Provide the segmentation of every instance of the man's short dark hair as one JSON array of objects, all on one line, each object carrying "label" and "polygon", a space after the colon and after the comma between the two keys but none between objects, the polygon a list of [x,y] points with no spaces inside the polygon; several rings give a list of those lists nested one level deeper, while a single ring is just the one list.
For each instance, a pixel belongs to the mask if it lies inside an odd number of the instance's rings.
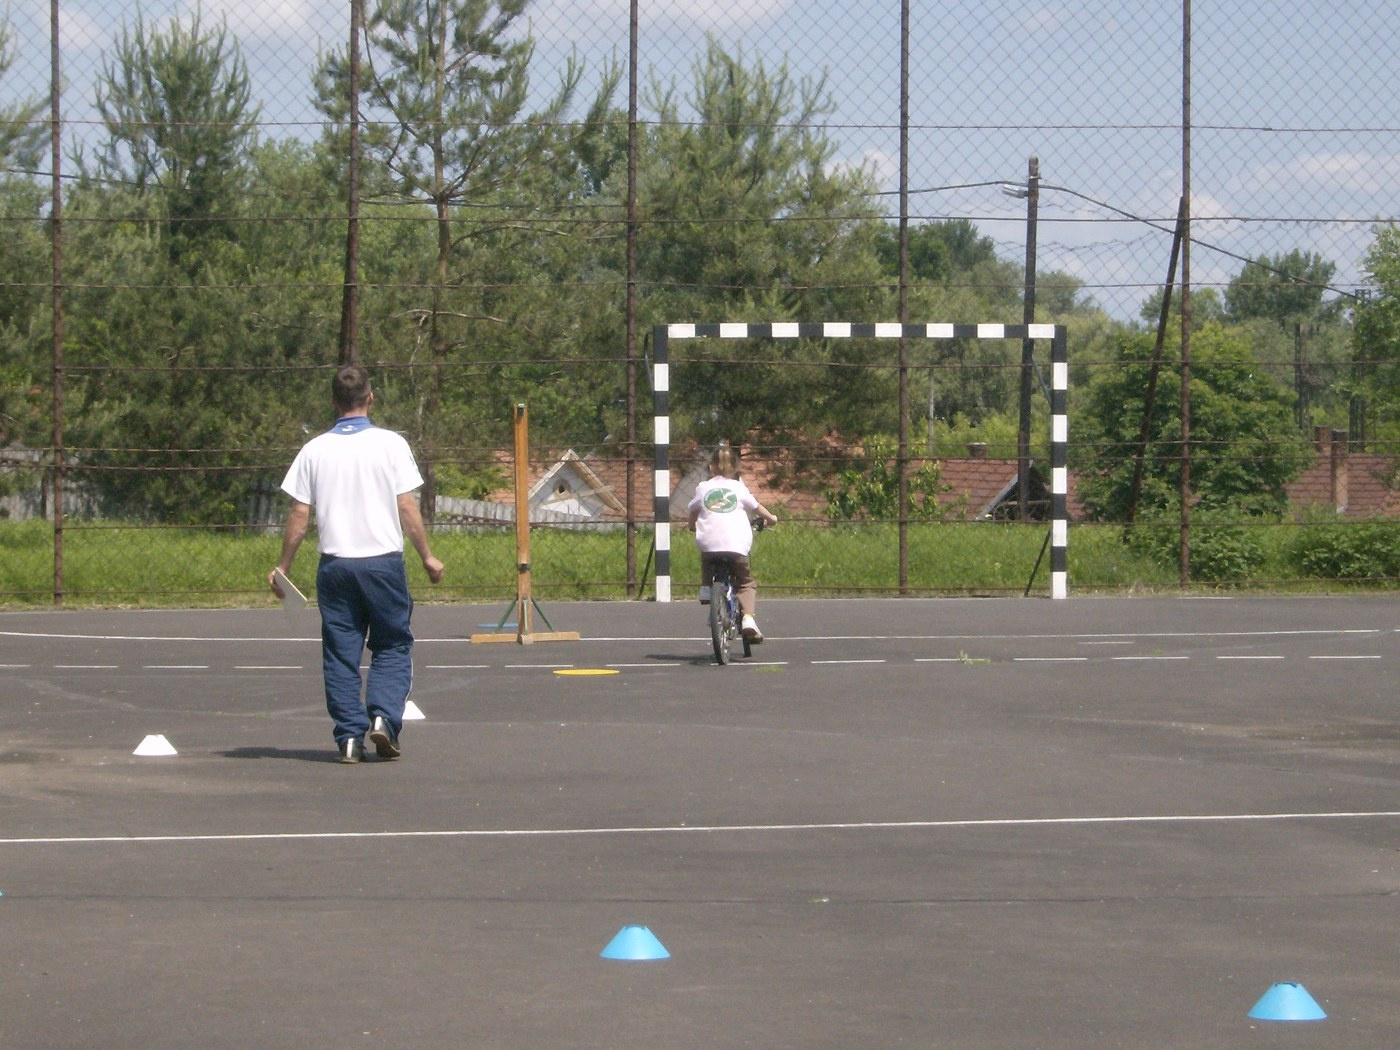
[{"label": "man's short dark hair", "polygon": [[346,411],[364,407],[371,393],[369,372],[359,365],[348,365],[340,368],[334,376],[332,384],[332,397],[337,410]]}]

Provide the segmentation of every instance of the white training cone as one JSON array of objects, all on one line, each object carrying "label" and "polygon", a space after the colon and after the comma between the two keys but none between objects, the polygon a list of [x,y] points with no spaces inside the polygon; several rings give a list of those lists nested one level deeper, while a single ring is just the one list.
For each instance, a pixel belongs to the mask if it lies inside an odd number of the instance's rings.
[{"label": "white training cone", "polygon": [[426,716],[411,699],[406,702],[404,711],[402,717],[404,721],[413,720],[424,720]]},{"label": "white training cone", "polygon": [[133,752],[133,755],[147,757],[172,756],[178,754],[177,750],[171,745],[164,735],[147,735]]}]

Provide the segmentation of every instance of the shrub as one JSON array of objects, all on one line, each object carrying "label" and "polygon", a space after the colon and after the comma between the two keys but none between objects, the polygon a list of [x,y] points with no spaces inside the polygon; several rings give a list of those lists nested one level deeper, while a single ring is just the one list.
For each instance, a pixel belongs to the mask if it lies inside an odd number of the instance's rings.
[{"label": "shrub", "polygon": [[1289,560],[1298,572],[1309,577],[1344,580],[1374,580],[1400,576],[1400,521],[1373,519],[1359,522],[1330,521],[1305,525],[1288,549]]},{"label": "shrub", "polygon": [[[1238,516],[1224,511],[1198,511],[1192,516],[1189,537],[1190,570],[1193,579],[1214,582],[1232,582],[1246,580],[1263,566],[1267,558],[1265,547],[1258,537],[1256,524],[1242,524]],[[1179,563],[1180,541],[1179,523],[1162,515],[1125,529],[1124,541],[1130,549],[1164,566],[1174,566]]]}]

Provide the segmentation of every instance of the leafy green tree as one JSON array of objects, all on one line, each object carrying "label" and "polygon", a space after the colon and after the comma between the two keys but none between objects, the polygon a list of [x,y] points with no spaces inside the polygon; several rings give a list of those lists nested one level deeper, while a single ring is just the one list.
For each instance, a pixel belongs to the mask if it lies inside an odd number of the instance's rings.
[{"label": "leafy green tree", "polygon": [[[367,115],[366,154],[387,172],[397,199],[429,208],[436,242],[430,266],[418,282],[427,292],[409,314],[414,328],[406,333],[431,366],[420,373],[418,438],[425,466],[424,511],[431,519],[437,490],[433,449],[479,428],[484,396],[478,377],[443,368],[450,360],[499,358],[491,350],[515,320],[519,304],[503,285],[483,279],[482,271],[503,253],[531,252],[537,239],[557,239],[567,222],[554,226],[539,217],[593,190],[605,167],[606,147],[599,144],[620,73],[615,67],[604,70],[601,87],[581,119],[570,119],[584,69],[570,60],[555,92],[539,109],[530,110],[532,39],[522,29],[529,0],[379,0],[366,21],[362,101]],[[344,55],[333,55],[317,77],[322,109],[342,122],[348,110],[348,69]]]},{"label": "leafy green tree", "polygon": [[139,17],[133,30],[124,30],[114,55],[105,61],[96,89],[96,106],[109,136],[99,162],[99,177],[127,183],[143,196],[149,195],[166,225],[166,246],[172,262],[183,262],[185,272],[197,272],[203,257],[189,254],[191,247],[216,236],[228,237],[227,216],[247,187],[247,152],[255,140],[259,110],[252,102],[248,68],[226,26],[206,30],[197,14],[188,26],[176,21],[165,31],[149,29]]},{"label": "leafy green tree", "polygon": [[[327,400],[324,376],[316,367],[334,359],[338,313],[340,227],[330,217],[334,185],[326,182],[320,160],[306,147],[280,141],[256,147],[244,161],[248,168],[244,197],[228,204],[226,237],[208,237],[176,262],[163,253],[164,224],[137,220],[150,213],[148,196],[133,186],[81,181],[69,194],[67,243],[69,271],[67,436],[83,467],[80,478],[105,515],[136,520],[233,525],[249,521],[305,433],[324,426]],[[202,262],[196,275],[185,275],[184,267],[196,253]]]},{"label": "leafy green tree", "polygon": [[[986,455],[991,458],[1016,458],[1018,451],[1019,414],[1010,412],[997,412],[988,414],[975,423],[960,413],[954,413],[949,419],[937,419],[929,435],[929,454],[945,458],[962,458],[969,455],[969,446],[977,444],[986,445]],[[1048,449],[1050,422],[1047,414],[1032,415],[1032,450]],[[1036,458],[1049,458],[1036,451]]]},{"label": "leafy green tree", "polygon": [[1036,286],[1036,319],[1089,314],[1096,309],[1093,300],[1083,294],[1085,285],[1084,281],[1070,274],[1059,271],[1051,271],[1037,276]]},{"label": "leafy green tree", "polygon": [[[947,282],[998,261],[993,240],[981,234],[973,222],[964,218],[942,221],[933,221],[910,226],[908,233],[908,249],[910,276],[919,281]],[[891,223],[881,227],[875,243],[880,262],[885,272],[892,275],[898,274],[898,229]]]},{"label": "leafy green tree", "polygon": [[[39,166],[46,137],[43,100],[5,92],[13,98],[0,107],[0,451],[15,442],[33,447],[46,444],[51,422],[44,377],[49,359],[43,352],[42,325],[47,316],[43,306],[45,287],[35,276],[46,273],[50,253],[43,234],[44,194],[28,174]],[[6,78],[16,57],[13,25],[6,19],[0,22],[0,82]],[[0,494],[38,483],[34,472],[0,471]]]},{"label": "leafy green tree", "polygon": [[[644,144],[639,168],[640,270],[648,286],[646,313],[652,320],[876,320],[890,317],[892,298],[880,275],[875,245],[881,221],[870,173],[832,165],[835,146],[819,122],[829,107],[822,81],[794,80],[784,64],[775,69],[727,52],[713,40],[694,68],[691,93],[684,98],[678,85],[653,84],[646,102],[655,119]],[[712,341],[672,371],[678,431],[705,444],[757,434],[801,440],[834,430],[865,433],[872,426],[894,427],[893,371],[869,366],[894,360],[890,344],[846,339],[821,343]]]},{"label": "leafy green tree", "polygon": [[[899,479],[895,461],[896,442],[890,437],[876,437],[866,441],[862,456],[839,472],[833,483],[826,491],[828,517],[840,521],[895,521],[899,519]],[[954,509],[960,510],[966,502],[962,499],[940,502],[941,497],[952,491],[952,486],[943,482],[939,462],[926,459],[908,478],[906,511],[909,520],[938,521]]]},{"label": "leafy green tree", "polygon": [[[909,230],[910,298],[912,319],[1019,322],[1023,319],[1024,271],[1021,265],[997,257],[993,240],[980,234],[975,225],[966,219],[919,224]],[[919,365],[928,365],[931,399],[939,421],[961,420],[974,428],[1005,412],[1017,413],[1019,345],[982,340],[961,340],[918,348]],[[1038,274],[1036,285],[1036,318],[1042,321],[1064,321],[1072,317],[1087,317],[1095,311],[1091,302],[1082,298],[1083,282],[1071,275],[1055,271]],[[898,279],[898,234],[893,225],[884,226],[876,243],[882,268],[891,285]]]},{"label": "leafy green tree", "polygon": [[1237,321],[1253,318],[1268,318],[1287,327],[1294,321],[1316,319],[1323,311],[1323,296],[1336,271],[1336,265],[1316,253],[1294,250],[1278,256],[1261,256],[1246,263],[1241,273],[1230,281],[1225,291],[1225,300],[1230,320]]},{"label": "leafy green tree", "polygon": [[1305,430],[1318,415],[1344,427],[1348,406],[1342,387],[1349,350],[1349,332],[1337,298],[1323,301],[1337,266],[1316,253],[1296,251],[1250,260],[1224,290],[1229,320],[1248,327],[1258,360],[1281,382],[1295,390],[1295,423]]},{"label": "leafy green tree", "polygon": [[[1194,332],[1209,324],[1224,324],[1227,320],[1226,306],[1219,291],[1213,287],[1191,289],[1191,327]],[[1166,291],[1158,287],[1142,305],[1139,316],[1155,330],[1160,319],[1162,302]],[[1168,328],[1179,333],[1181,314],[1181,289],[1173,287],[1168,316]]]},{"label": "leafy green tree", "polygon": [[[1293,426],[1288,394],[1258,369],[1243,333],[1209,323],[1193,336],[1191,383],[1192,495],[1200,510],[1223,509],[1246,515],[1278,515],[1286,505],[1285,487],[1307,463],[1308,452]],[[1125,333],[1119,340],[1113,367],[1100,373],[1076,411],[1074,458],[1081,473],[1079,494],[1090,514],[1098,520],[1127,520],[1154,339],[1150,333]],[[1168,340],[1150,422],[1139,510],[1145,513],[1177,507],[1181,472],[1179,404],[1180,378],[1180,344]]]},{"label": "leafy green tree", "polygon": [[225,26],[207,30],[197,14],[192,21],[154,30],[141,21],[123,33],[99,76],[95,96],[108,136],[94,168],[80,162],[81,177],[68,193],[66,213],[74,219],[67,232],[69,367],[66,434],[79,462],[79,483],[107,515],[143,521],[230,524],[246,521],[268,468],[261,450],[287,440],[274,438],[294,402],[298,418],[305,412],[300,370],[277,374],[267,366],[295,365],[318,336],[314,269],[306,264],[325,253],[302,243],[326,232],[324,192],[317,208],[299,209],[316,195],[307,186],[276,185],[280,154],[275,148],[259,156],[248,69]]},{"label": "leafy green tree", "polygon": [[1371,416],[1368,437],[1379,446],[1393,449],[1400,440],[1400,227],[1393,225],[1380,226],[1366,257],[1367,272],[1374,291],[1359,304],[1355,310],[1354,347],[1355,362],[1348,387],[1364,405]]},{"label": "leafy green tree", "polygon": [[44,328],[49,316],[45,306],[48,289],[45,279],[51,256],[43,219],[46,198],[41,188],[29,179],[0,179],[0,449],[15,441],[34,446],[45,444],[52,417],[43,395],[50,378],[51,346]]},{"label": "leafy green tree", "polygon": [[[45,101],[40,98],[20,98],[16,97],[0,106],[0,170],[13,171],[33,170],[38,167],[47,137],[47,128],[42,118],[45,111]],[[8,19],[0,20],[0,81],[6,77],[15,59],[14,27]]]}]

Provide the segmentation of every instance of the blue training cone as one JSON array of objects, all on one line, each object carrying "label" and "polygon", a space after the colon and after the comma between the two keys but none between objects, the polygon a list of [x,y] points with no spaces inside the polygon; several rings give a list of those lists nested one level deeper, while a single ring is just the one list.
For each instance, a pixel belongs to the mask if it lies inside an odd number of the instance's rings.
[{"label": "blue training cone", "polygon": [[645,961],[669,958],[670,954],[650,930],[644,926],[630,925],[623,927],[600,953],[601,958],[629,961]]},{"label": "blue training cone", "polygon": [[1252,1019],[1278,1021],[1304,1021],[1325,1019],[1327,1015],[1302,985],[1294,982],[1281,982],[1273,985],[1259,1000],[1247,1015]]}]

